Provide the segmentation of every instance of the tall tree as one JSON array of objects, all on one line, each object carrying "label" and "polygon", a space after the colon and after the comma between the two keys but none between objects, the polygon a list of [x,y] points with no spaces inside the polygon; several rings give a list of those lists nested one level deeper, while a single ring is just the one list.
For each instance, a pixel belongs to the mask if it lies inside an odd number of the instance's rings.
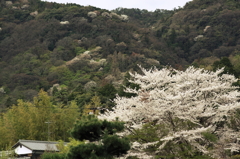
[{"label": "tall tree", "polygon": [[100,119],[113,120],[117,118],[121,121],[127,122],[126,123],[127,128],[125,133],[130,134],[137,130],[141,129],[144,123],[150,123],[154,125],[163,125],[164,129],[158,130],[157,133],[158,140],[144,144],[138,144],[139,148],[148,147],[151,145],[158,145],[156,153],[161,154],[161,150],[168,146],[168,143],[173,142],[179,144],[186,143],[199,152],[210,155],[216,158],[220,157],[220,154],[215,152],[214,145],[212,151],[208,150],[209,146],[215,144],[209,140],[207,143],[205,133],[221,138],[215,146],[227,143],[232,146],[223,145],[223,149],[230,149],[232,152],[239,151],[240,145],[235,142],[240,134],[239,132],[233,130],[226,125],[235,110],[240,108],[239,97],[240,94],[232,84],[238,80],[232,75],[224,74],[219,76],[224,70],[222,69],[212,72],[201,69],[195,69],[194,67],[190,67],[185,71],[180,71],[170,68],[165,68],[160,70],[156,69],[146,70],[142,68],[142,74],[130,74],[134,79],[129,81],[139,85],[140,89],[127,88],[126,91],[137,95],[130,98],[124,97],[118,97],[115,99],[116,105],[113,110],[99,116]]}]

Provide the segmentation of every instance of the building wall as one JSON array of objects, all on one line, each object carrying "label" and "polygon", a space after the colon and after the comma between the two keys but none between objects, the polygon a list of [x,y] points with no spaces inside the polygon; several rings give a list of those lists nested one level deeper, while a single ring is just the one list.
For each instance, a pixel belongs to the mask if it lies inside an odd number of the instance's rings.
[{"label": "building wall", "polygon": [[15,153],[19,155],[26,155],[24,154],[28,155],[26,154],[32,154],[32,150],[31,150],[24,146],[20,145],[16,148],[15,149]]}]

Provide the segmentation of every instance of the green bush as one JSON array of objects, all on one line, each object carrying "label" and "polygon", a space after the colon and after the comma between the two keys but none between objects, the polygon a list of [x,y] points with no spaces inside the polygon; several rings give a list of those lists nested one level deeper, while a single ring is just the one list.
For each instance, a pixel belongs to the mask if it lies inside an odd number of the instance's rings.
[{"label": "green bush", "polygon": [[80,47],[76,47],[75,50],[76,55],[79,55],[85,52],[86,50],[84,48]]},{"label": "green bush", "polygon": [[50,152],[46,152],[42,154],[44,155],[41,156],[41,159],[65,159],[65,154],[62,154]]}]

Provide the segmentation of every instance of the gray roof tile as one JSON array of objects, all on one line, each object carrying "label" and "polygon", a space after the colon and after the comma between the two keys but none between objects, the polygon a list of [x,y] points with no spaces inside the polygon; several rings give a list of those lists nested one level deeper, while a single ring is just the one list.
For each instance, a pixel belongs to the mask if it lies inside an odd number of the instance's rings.
[{"label": "gray roof tile", "polygon": [[57,147],[56,146],[58,143],[59,142],[45,141],[27,140],[20,140],[12,147],[14,148],[18,146],[18,145],[22,145],[32,150],[45,151],[59,151]]}]

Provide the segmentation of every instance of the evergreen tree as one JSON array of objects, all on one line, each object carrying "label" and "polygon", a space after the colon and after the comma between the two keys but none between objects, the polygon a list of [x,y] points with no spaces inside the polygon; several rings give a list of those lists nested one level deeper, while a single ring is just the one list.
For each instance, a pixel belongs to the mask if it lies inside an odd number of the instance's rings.
[{"label": "evergreen tree", "polygon": [[92,159],[100,159],[98,158],[110,159],[114,157],[112,156],[121,156],[122,154],[126,154],[129,149],[130,149],[130,145],[128,139],[118,137],[115,133],[124,129],[124,124],[123,122],[115,121],[111,122],[104,120],[100,120],[98,119],[94,116],[87,116],[82,119],[83,120],[78,120],[75,125],[73,129],[71,131],[72,136],[76,139],[81,140],[86,140],[90,141],[90,143],[80,144],[76,146],[71,147],[69,153],[67,154],[67,158],[72,159],[87,159],[85,158]]},{"label": "evergreen tree", "polygon": [[222,74],[231,74],[235,76],[236,77],[237,77],[236,70],[235,72],[234,67],[229,59],[230,58],[224,57],[219,61],[215,61],[213,64],[213,70],[216,71],[217,69],[224,68],[224,72],[223,70]]}]

